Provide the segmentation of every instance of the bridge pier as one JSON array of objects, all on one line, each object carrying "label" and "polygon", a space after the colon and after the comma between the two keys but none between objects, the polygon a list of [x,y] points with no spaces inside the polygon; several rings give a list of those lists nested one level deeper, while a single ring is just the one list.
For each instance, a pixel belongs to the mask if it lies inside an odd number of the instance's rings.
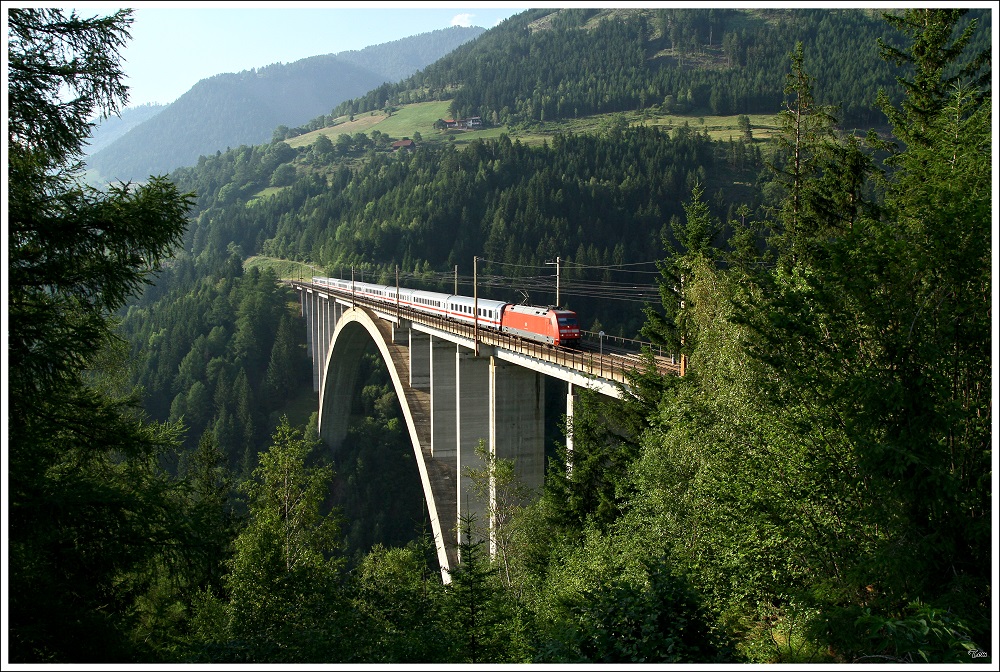
[{"label": "bridge pier", "polygon": [[[539,373],[490,357],[489,442],[490,456],[497,460],[513,460],[517,479],[532,493],[529,497],[539,496],[543,485],[545,469],[545,378]],[[498,501],[497,483],[492,481],[489,488],[489,505],[492,512],[497,512],[497,506],[506,503]],[[490,550],[492,556],[497,554],[496,519],[491,515],[489,520],[490,526]],[[526,505],[529,501],[517,501],[510,504]]]},{"label": "bridge pier", "polygon": [[328,295],[320,294],[317,297],[317,302],[318,342],[319,346],[318,351],[319,361],[325,363],[329,352],[330,342],[332,335],[330,313],[331,311],[330,306],[331,300]]},{"label": "bridge pier", "polygon": [[330,297],[330,301],[332,311],[331,332],[331,338],[332,336],[332,331],[336,324],[344,314],[344,312],[351,307],[347,305],[341,300],[339,300],[334,297]]},{"label": "bridge pier", "polygon": [[572,477],[572,461],[574,445],[572,428],[572,424],[574,417],[574,406],[578,395],[573,383],[567,383],[567,391],[566,412],[567,424],[570,429],[566,434],[565,438],[567,451],[567,477]]},{"label": "bridge pier", "polygon": [[429,370],[431,406],[430,420],[431,424],[431,456],[435,459],[457,462],[457,432],[456,407],[458,390],[457,383],[457,370],[455,360],[457,347],[454,343],[428,335],[429,347]]},{"label": "bridge pier", "polygon": [[315,315],[316,305],[319,300],[314,291],[307,289],[300,292],[302,311],[306,321],[307,351],[313,365],[312,369],[313,389],[314,393],[319,391],[319,379],[321,374],[317,352],[317,337],[316,330],[318,321]]},{"label": "bridge pier", "polygon": [[534,492],[540,492],[544,478],[545,457],[544,452],[545,428],[545,380],[542,374],[490,357],[490,454],[497,459],[515,460],[516,473],[521,483]]},{"label": "bridge pier", "polygon": [[490,423],[491,417],[491,371],[489,358],[478,356],[474,351],[458,346],[456,354],[456,399],[455,403],[457,436],[458,520],[461,526],[469,516],[474,516],[476,529],[480,531],[481,538],[486,538],[485,532],[489,527],[489,516],[488,503],[480,501],[473,491],[471,478],[467,473],[468,469],[483,469],[484,461],[475,453],[480,441],[488,444],[491,431]]},{"label": "bridge pier", "polygon": [[418,389],[428,391],[432,389],[431,382],[431,335],[412,329],[408,329],[408,343],[410,386]]},{"label": "bridge pier", "polygon": [[398,324],[392,324],[392,343],[396,345],[408,345],[413,331],[410,322],[401,318]]}]

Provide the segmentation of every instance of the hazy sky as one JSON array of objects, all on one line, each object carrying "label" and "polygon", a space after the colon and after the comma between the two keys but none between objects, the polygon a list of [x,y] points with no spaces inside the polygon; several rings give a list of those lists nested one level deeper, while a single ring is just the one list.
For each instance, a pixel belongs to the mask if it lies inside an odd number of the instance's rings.
[{"label": "hazy sky", "polygon": [[288,63],[312,56],[358,49],[456,25],[489,28],[531,6],[525,3],[480,3],[308,2],[140,2],[118,4],[105,2],[45,3],[66,11],[75,8],[82,17],[103,16],[125,6],[134,9],[131,39],[123,52],[130,107],[151,103],[170,104],[200,80],[221,73],[238,72],[279,62]]}]

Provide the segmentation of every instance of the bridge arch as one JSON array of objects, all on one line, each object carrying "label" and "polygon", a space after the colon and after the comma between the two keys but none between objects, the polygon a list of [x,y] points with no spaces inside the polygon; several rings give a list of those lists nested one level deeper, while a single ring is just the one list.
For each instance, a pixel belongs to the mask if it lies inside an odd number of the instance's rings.
[{"label": "bridge arch", "polygon": [[[448,582],[450,569],[454,564],[453,551],[445,541],[453,532],[454,522],[448,510],[439,512],[437,502],[449,499],[444,492],[451,479],[428,460],[430,439],[426,422],[418,422],[419,417],[426,414],[426,401],[421,399],[421,393],[409,385],[409,367],[406,353],[392,341],[391,326],[364,307],[349,307],[337,312],[338,316],[322,370],[319,388],[319,437],[334,451],[338,450],[346,436],[363,354],[370,343],[374,343],[387,367],[393,387],[401,408],[420,475],[422,489],[434,537],[443,579]],[[433,487],[433,482],[439,482],[438,488]]]},{"label": "bridge arch", "polygon": [[[505,334],[474,329],[468,325],[431,316],[411,308],[336,289],[329,282],[291,283],[300,292],[309,353],[313,361],[313,386],[319,397],[319,435],[336,452],[345,440],[364,351],[374,343],[389,372],[417,463],[426,510],[430,519],[443,580],[446,584],[458,560],[458,520],[474,516],[483,521],[489,515],[491,553],[494,549],[493,515],[488,508],[496,494],[491,490],[487,503],[476,492],[468,467],[481,468],[483,461],[476,448],[484,442],[492,457],[514,461],[523,484],[538,491],[544,483],[546,378],[553,378],[566,383],[566,415],[572,417],[576,389],[585,387],[611,397],[620,397],[622,385],[629,385],[628,373],[647,364],[647,356],[614,353],[588,347],[579,351],[556,349]],[[675,358],[661,353],[654,360],[663,374],[678,373]],[[566,437],[567,450],[572,453],[572,435]]]}]

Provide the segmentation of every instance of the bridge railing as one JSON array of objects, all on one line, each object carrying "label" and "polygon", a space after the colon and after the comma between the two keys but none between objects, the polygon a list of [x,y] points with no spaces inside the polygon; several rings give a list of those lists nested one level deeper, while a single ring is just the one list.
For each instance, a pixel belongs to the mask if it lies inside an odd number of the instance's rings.
[{"label": "bridge railing", "polygon": [[581,330],[581,340],[605,349],[610,353],[614,353],[630,355],[637,355],[649,350],[655,357],[669,358],[674,356],[661,346],[653,343],[607,334],[603,332],[596,332]]},{"label": "bridge railing", "polygon": [[[559,365],[607,380],[628,384],[628,374],[647,366],[648,360],[641,351],[625,355],[612,352],[605,353],[557,347],[494,330],[483,326],[477,328],[473,325],[439,316],[426,314],[401,305],[372,299],[326,286],[298,283],[379,312],[436,328],[491,346],[505,349]],[[651,352],[656,369],[663,375],[678,374],[681,369],[674,357]]]}]

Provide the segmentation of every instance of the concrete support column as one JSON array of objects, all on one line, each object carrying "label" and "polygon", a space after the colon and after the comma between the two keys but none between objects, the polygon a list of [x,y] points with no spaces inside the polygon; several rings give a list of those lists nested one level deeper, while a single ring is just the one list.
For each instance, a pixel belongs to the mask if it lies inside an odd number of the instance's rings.
[{"label": "concrete support column", "polygon": [[573,436],[572,425],[574,417],[574,406],[577,396],[574,385],[568,382],[567,400],[566,409],[567,423],[569,430],[566,437],[567,455],[567,461],[566,469],[567,477],[572,477],[573,441]]},{"label": "concrete support column", "polygon": [[457,396],[455,355],[457,346],[453,343],[428,336],[429,340],[429,385],[431,392],[431,454],[434,459],[457,460],[456,401]]},{"label": "concrete support column", "polygon": [[[329,297],[325,300],[324,311],[324,320],[325,330],[324,339],[325,355],[329,354],[333,335],[336,323],[335,312],[335,301],[333,297]],[[326,360],[326,356],[324,356],[324,364]]]},{"label": "concrete support column", "polygon": [[516,473],[522,484],[536,492],[540,492],[544,479],[545,401],[545,376],[537,372],[491,358],[490,375],[490,454],[497,459],[514,460]]},{"label": "concrete support column", "polygon": [[[489,443],[490,455],[496,460],[513,460],[516,475],[519,481],[533,493],[540,494],[544,481],[545,457],[545,375],[490,357],[490,394],[490,438]],[[499,497],[496,482],[490,482],[490,513],[499,513],[499,508],[512,504],[525,505],[527,501],[508,501]],[[495,557],[498,551],[495,518],[491,514],[490,525],[490,553]]]},{"label": "concrete support column", "polygon": [[312,310],[311,305],[312,293],[305,289],[300,290],[300,298],[302,315],[305,319],[307,346],[307,351],[308,355],[312,360],[313,356],[314,342],[312,336]]},{"label": "concrete support column", "polygon": [[408,345],[410,386],[416,389],[425,390],[431,390],[431,364],[432,358],[431,351],[432,347],[430,335],[425,333],[409,329],[409,341]]},{"label": "concrete support column", "polygon": [[408,320],[401,319],[399,324],[392,324],[392,343],[398,345],[408,345],[410,340],[411,324]]},{"label": "concrete support column", "polygon": [[457,473],[458,489],[457,494],[459,527],[467,516],[475,516],[475,527],[485,539],[490,525],[488,503],[479,501],[472,490],[472,479],[465,473],[469,468],[482,469],[485,464],[475,452],[480,440],[488,446],[490,434],[490,359],[486,357],[477,357],[473,351],[459,347],[456,356],[456,380],[457,384],[456,413],[458,448]]},{"label": "concrete support column", "polygon": [[318,317],[319,355],[318,368],[322,372],[325,366],[329,350],[330,339],[329,326],[329,306],[330,302],[328,297],[319,296],[317,313]]},{"label": "concrete support column", "polygon": [[314,392],[320,392],[320,387],[321,367],[319,351],[319,319],[317,313],[317,309],[319,300],[316,292],[307,292],[308,321],[308,340],[310,344],[310,355],[312,359],[313,369],[313,388]]}]

